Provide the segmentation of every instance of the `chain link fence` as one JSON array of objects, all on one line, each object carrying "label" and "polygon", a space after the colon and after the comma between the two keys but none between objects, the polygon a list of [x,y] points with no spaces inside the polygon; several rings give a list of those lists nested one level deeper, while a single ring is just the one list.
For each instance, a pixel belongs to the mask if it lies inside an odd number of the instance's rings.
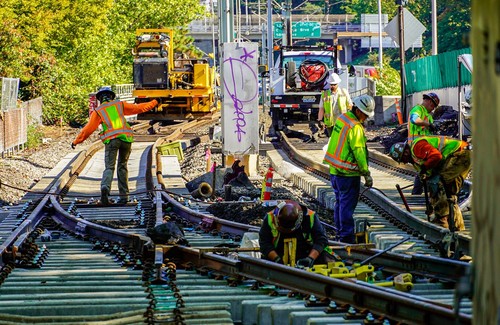
[{"label": "chain link fence", "polygon": [[19,78],[0,78],[0,82],[2,87],[1,100],[1,108],[2,112],[4,112],[17,107],[17,103],[19,84]]},{"label": "chain link fence", "polygon": [[[18,101],[19,78],[0,78],[2,89],[0,100],[0,154],[4,156],[13,154],[18,151],[23,150],[28,138],[28,130],[29,126],[42,126],[43,102],[41,97],[25,102]],[[133,84],[112,85],[112,87],[116,94],[118,99],[126,101],[133,102],[132,92],[134,87]],[[89,109],[91,109],[91,104],[97,105],[94,92],[89,96]]]},{"label": "chain link fence", "polygon": [[0,78],[2,89],[0,101],[1,105],[0,126],[0,152],[2,156],[8,155],[24,149],[28,136],[28,127],[31,125],[37,126],[42,125],[42,113],[43,103],[41,97],[25,102],[18,101],[19,78]]}]

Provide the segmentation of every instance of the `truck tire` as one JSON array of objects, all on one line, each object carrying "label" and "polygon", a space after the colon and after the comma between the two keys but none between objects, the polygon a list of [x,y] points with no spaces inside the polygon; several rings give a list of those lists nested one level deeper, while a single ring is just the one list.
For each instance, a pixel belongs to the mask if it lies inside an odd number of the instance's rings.
[{"label": "truck tire", "polygon": [[292,87],[290,88],[295,88],[295,78],[297,71],[296,67],[296,63],[292,61],[291,61],[287,63],[286,76],[286,80],[287,86]]},{"label": "truck tire", "polygon": [[272,123],[271,128],[271,133],[279,132],[279,131],[283,130],[284,125],[283,121],[283,117],[281,112],[279,109],[275,108],[271,108],[270,113]]}]

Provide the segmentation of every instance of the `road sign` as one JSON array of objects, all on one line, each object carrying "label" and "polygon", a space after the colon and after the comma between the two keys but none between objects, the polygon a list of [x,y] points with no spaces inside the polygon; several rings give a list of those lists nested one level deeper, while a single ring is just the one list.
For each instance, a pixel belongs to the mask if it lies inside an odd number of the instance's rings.
[{"label": "road sign", "polygon": [[[292,38],[321,38],[321,24],[318,22],[292,22]],[[273,36],[275,39],[282,38],[283,34],[283,27],[282,22],[274,22],[273,27]]]},{"label": "road sign", "polygon": [[[424,25],[416,18],[405,8],[403,8],[404,30],[404,50],[409,49],[412,45],[423,33],[426,29]],[[399,13],[390,21],[384,29],[384,30],[399,46]]]}]

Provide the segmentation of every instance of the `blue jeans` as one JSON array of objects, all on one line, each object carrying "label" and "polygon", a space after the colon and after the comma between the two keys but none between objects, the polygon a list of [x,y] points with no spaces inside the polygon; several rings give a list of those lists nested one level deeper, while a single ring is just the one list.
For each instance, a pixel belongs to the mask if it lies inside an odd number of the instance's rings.
[{"label": "blue jeans", "polygon": [[355,243],[354,226],[353,214],[358,202],[360,190],[360,176],[352,176],[350,177],[334,175],[330,175],[330,178],[336,200],[334,207],[334,222],[337,229],[337,234],[341,242],[350,243]]},{"label": "blue jeans", "polygon": [[[129,192],[128,181],[128,168],[127,164],[131,151],[131,147],[132,143],[122,141],[122,140],[115,138],[105,145],[105,168],[101,183],[101,190],[105,189],[110,192],[116,164],[117,166],[118,190],[119,188],[120,199],[127,200]],[[118,157],[118,163],[116,162]]]}]

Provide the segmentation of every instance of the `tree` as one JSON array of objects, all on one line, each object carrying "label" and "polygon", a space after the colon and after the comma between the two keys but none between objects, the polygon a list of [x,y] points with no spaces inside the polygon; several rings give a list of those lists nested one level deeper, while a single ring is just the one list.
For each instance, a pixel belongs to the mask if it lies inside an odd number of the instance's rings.
[{"label": "tree", "polygon": [[380,96],[387,95],[401,95],[400,77],[400,73],[390,65],[391,60],[389,56],[383,54],[382,59],[382,66],[381,70],[378,66],[378,52],[371,52],[368,56],[367,64],[375,66],[379,77],[376,81],[376,94]]},{"label": "tree", "polygon": [[147,2],[136,0],[3,0],[0,10],[0,76],[21,78],[21,96],[24,101],[43,95],[44,105],[44,118],[47,123],[54,123],[62,117],[67,122],[75,120],[82,122],[88,117],[88,94],[96,90],[99,86],[132,82],[132,59],[131,50],[135,40],[135,30],[141,28],[151,28],[168,27],[180,30],[175,46],[183,50],[187,48],[186,42],[192,42],[181,29],[194,19],[201,18],[206,9],[196,0],[151,0]]},{"label": "tree", "polygon": [[[360,22],[361,18],[361,14],[378,14],[378,0],[351,0],[349,1],[345,1],[339,6],[344,10],[346,14],[352,14],[356,16],[355,22]],[[381,0],[382,12],[387,13],[390,20],[397,12],[397,7],[394,0]]]}]

